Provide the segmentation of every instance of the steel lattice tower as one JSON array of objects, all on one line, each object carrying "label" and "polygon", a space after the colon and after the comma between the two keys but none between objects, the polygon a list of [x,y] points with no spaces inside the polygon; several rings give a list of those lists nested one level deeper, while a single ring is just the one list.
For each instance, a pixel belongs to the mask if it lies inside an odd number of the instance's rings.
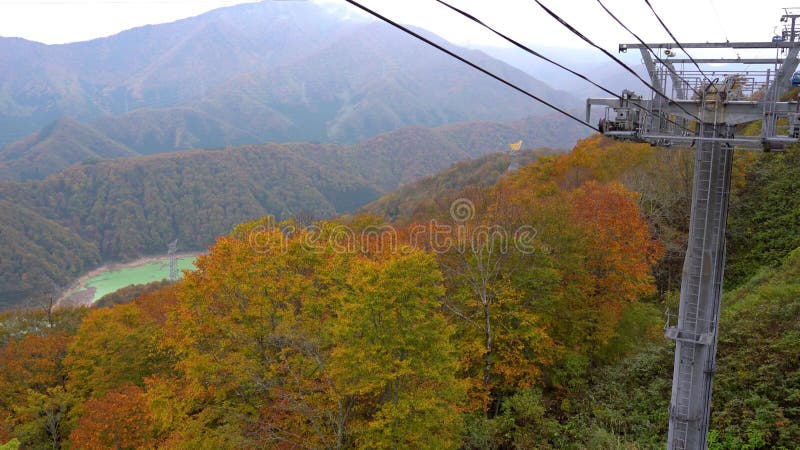
[{"label": "steel lattice tower", "polygon": [[177,281],[180,277],[180,273],[178,268],[177,259],[177,245],[178,239],[169,244],[168,245],[169,264],[170,268],[169,273],[169,279],[172,281]]},{"label": "steel lattice tower", "polygon": [[[639,49],[653,85],[670,99],[666,100],[653,94],[648,100],[627,90],[617,99],[587,99],[586,120],[590,122],[592,105],[608,107],[598,126],[604,134],[613,138],[669,146],[683,143],[695,146],[692,203],[688,246],[683,268],[677,325],[664,328],[666,337],[676,342],[673,382],[669,413],[668,450],[691,450],[707,448],[707,441],[725,260],[725,235],[734,148],[766,151],[779,150],[800,141],[800,103],[796,101],[779,101],[791,85],[791,78],[798,65],[799,42],[794,39],[796,32],[792,27],[790,40],[772,42],[712,43],[681,44],[686,48],[771,49],[784,52],[784,58],[752,59],[694,59],[699,63],[722,63],[773,66],[764,71],[713,71],[693,72],[675,69],[677,65],[691,60],[674,58],[653,60],[648,48],[669,50],[667,57],[674,55],[673,44],[621,44],[618,50]],[[759,137],[734,136],[734,125],[762,120],[762,131]],[[778,134],[778,128],[785,128],[785,134]]]}]

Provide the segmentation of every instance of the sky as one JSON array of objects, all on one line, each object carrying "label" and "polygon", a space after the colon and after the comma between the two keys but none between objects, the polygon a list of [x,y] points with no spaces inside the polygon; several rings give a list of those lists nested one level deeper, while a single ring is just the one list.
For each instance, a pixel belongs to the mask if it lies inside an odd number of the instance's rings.
[{"label": "sky", "polygon": [[[136,26],[168,22],[196,15],[217,8],[247,2],[240,0],[0,0],[0,36],[19,37],[50,44],[73,42],[111,35]],[[780,0],[650,0],[653,6],[681,42],[732,41],[769,41],[786,4]],[[581,48],[587,46],[550,17],[532,0],[448,0],[453,4],[472,13],[511,36],[529,45]],[[428,29],[460,45],[507,45],[476,25],[431,0],[361,0],[365,4],[398,21]],[[602,46],[615,51],[618,43],[636,41],[600,8],[597,0],[539,0]],[[655,19],[643,0],[603,0],[607,7],[635,32],[648,42],[670,42],[669,37]],[[340,0],[313,0],[318,3],[345,14],[356,14],[355,9]],[[702,54],[706,57],[729,55]]]}]

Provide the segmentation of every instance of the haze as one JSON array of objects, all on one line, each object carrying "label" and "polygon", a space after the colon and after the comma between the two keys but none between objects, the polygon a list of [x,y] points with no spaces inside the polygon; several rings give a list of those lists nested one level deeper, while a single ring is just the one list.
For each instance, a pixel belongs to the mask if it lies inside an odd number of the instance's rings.
[{"label": "haze", "polygon": [[[111,35],[133,27],[168,22],[196,15],[217,8],[246,2],[238,0],[32,0],[0,1],[0,36],[18,37],[50,44],[73,42]],[[746,41],[765,41],[770,40],[785,3],[775,0],[762,1],[757,9],[750,7],[743,1],[702,0],[698,1],[680,0],[667,2],[654,0],[653,5],[675,34],[684,42],[717,40]],[[507,0],[497,1],[461,0],[452,3],[469,11],[514,37],[530,44],[580,48],[587,46],[545,14],[534,2],[526,0]],[[428,29],[460,45],[507,45],[431,0],[408,0],[400,2],[381,0],[365,0],[364,4],[396,20]],[[618,42],[626,42],[634,40],[606,15],[595,0],[573,0],[560,3],[550,0],[544,3],[607,49],[615,49]],[[668,41],[669,37],[660,27],[643,1],[608,0],[604,3],[635,32],[650,41]],[[341,0],[315,0],[344,15],[351,17],[358,14],[354,8]]]}]

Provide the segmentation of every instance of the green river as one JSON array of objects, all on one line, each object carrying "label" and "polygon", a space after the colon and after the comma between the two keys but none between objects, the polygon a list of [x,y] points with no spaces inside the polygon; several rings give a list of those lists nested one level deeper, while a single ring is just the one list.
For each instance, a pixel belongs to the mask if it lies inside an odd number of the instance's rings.
[{"label": "green river", "polygon": [[[117,269],[110,269],[102,272],[84,281],[76,290],[82,290],[95,288],[94,297],[90,300],[94,303],[105,295],[134,284],[144,284],[157,281],[160,281],[169,277],[169,262],[168,258],[161,259],[130,267],[125,267]],[[195,268],[194,263],[196,256],[185,256],[178,259],[178,266],[180,270],[186,269],[191,270]]]}]

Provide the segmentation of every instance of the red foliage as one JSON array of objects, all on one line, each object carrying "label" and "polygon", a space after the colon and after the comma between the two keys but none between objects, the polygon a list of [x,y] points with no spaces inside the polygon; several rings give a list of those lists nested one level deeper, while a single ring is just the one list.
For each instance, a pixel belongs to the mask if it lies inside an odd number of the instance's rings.
[{"label": "red foliage", "polygon": [[78,425],[69,436],[74,447],[89,450],[115,448],[119,449],[138,448],[149,448],[154,446],[153,429],[153,420],[148,408],[144,392],[141,388],[133,385],[125,385],[116,390],[106,393],[103,397],[89,400],[84,404],[84,413],[78,421]]}]

